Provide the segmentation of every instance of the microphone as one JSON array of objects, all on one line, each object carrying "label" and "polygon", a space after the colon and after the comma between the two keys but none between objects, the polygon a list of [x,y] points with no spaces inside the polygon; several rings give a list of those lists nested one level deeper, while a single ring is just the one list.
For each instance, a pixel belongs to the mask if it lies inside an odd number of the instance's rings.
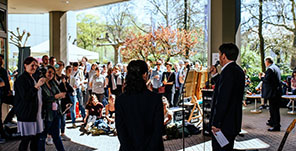
[{"label": "microphone", "polygon": [[217,67],[220,63],[220,62],[221,61],[217,60],[214,66],[216,69]]},{"label": "microphone", "polygon": [[[214,66],[217,70],[217,66],[221,63],[219,62],[221,61],[217,60]],[[208,74],[208,78],[209,78],[209,76],[213,70],[212,68],[212,70],[210,69]],[[208,80],[209,80],[210,79],[208,79]]]}]

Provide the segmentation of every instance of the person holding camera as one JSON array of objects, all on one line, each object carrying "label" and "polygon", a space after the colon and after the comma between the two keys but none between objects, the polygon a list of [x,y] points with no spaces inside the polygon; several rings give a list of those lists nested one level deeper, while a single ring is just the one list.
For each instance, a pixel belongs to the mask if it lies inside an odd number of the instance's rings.
[{"label": "person holding camera", "polygon": [[38,142],[40,133],[42,132],[44,128],[41,114],[42,112],[42,90],[41,86],[45,83],[45,78],[40,78],[37,83],[32,75],[36,72],[37,66],[37,61],[34,57],[29,57],[25,59],[24,64],[25,71],[19,76],[15,82],[14,87],[15,91],[14,104],[15,111],[17,118],[17,126],[20,133],[22,137],[21,142],[19,146],[19,151],[27,151],[29,143],[31,150],[36,151],[38,147]]}]

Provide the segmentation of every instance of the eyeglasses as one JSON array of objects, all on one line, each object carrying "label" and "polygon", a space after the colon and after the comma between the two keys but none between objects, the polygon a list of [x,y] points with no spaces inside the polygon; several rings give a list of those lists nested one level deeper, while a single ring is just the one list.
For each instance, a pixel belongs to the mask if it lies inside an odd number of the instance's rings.
[{"label": "eyeglasses", "polygon": [[48,74],[53,74],[55,72],[51,71],[48,71]]},{"label": "eyeglasses", "polygon": [[160,64],[157,64],[155,65],[160,66]]}]

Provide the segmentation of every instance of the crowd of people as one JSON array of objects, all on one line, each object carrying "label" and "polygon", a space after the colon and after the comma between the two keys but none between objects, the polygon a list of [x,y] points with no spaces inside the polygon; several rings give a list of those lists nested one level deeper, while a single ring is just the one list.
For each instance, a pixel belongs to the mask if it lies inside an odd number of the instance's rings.
[{"label": "crowd of people", "polygon": [[[72,128],[78,128],[76,118],[81,116],[83,123],[80,127],[81,135],[88,134],[98,135],[103,134],[117,135],[121,145],[120,150],[132,150],[147,147],[151,150],[163,150],[163,137],[166,125],[172,123],[173,115],[169,108],[178,106],[188,70],[202,70],[202,66],[197,62],[193,65],[189,60],[181,60],[173,64],[160,59],[154,62],[150,61],[134,60],[127,65],[118,63],[114,66],[111,61],[106,64],[95,63],[91,64],[85,56],[78,62],[71,62],[68,66],[62,61],[56,61],[55,57],[42,56],[42,62],[38,62],[35,58],[29,57],[24,60],[24,73],[13,72],[13,81],[7,70],[3,68],[4,56],[0,54],[0,102],[13,105],[3,124],[11,122],[15,114],[17,118],[17,128],[21,138],[18,150],[27,150],[30,145],[30,150],[45,150],[45,145],[54,144],[57,150],[61,151],[65,150],[63,141],[72,140],[65,135],[66,119],[71,118]],[[219,58],[222,68],[220,74],[215,66],[211,67],[210,72],[212,76],[212,81],[215,85],[212,106],[212,112],[210,122],[213,136],[220,131],[224,133],[229,142],[227,146],[221,148],[214,136],[212,145],[214,149],[231,149],[236,135],[240,132],[242,117],[242,104],[245,93],[252,94],[247,88],[251,81],[244,71],[235,62],[240,51],[234,44],[222,44],[219,49]],[[266,57],[265,62],[268,71],[258,74],[260,81],[255,90],[262,94],[262,104],[269,102],[270,117],[266,124],[271,127],[267,131],[280,131],[279,101],[282,95],[289,91],[296,94],[296,70],[294,70],[290,79],[284,83],[281,80],[280,70],[273,62],[272,58]],[[3,129],[2,119],[0,121],[0,143],[5,143],[6,134]],[[0,117],[2,112],[0,109]]]},{"label": "crowd of people", "polygon": [[[115,98],[122,93],[122,87],[124,80],[124,73],[126,73],[123,66],[119,64],[113,67],[111,61],[107,65],[93,64],[88,63],[86,56],[82,58],[81,62],[74,62],[66,66],[63,61],[58,61],[53,57],[49,57],[45,55],[40,63],[33,57],[26,58],[24,62],[24,73],[19,73],[16,77],[13,88],[15,93],[14,98],[13,107],[8,115],[15,113],[17,118],[17,125],[18,131],[22,137],[21,142],[19,146],[19,150],[27,150],[29,143],[31,150],[45,150],[45,144],[49,145],[54,144],[57,150],[61,151],[65,150],[62,140],[67,141],[71,139],[65,135],[65,125],[68,111],[70,112],[72,127],[76,129],[76,118],[79,117],[76,113],[81,115],[83,123],[80,127],[81,132],[89,134],[92,128],[100,129],[103,125],[109,130],[103,132],[109,134],[116,131],[109,129],[115,120]],[[79,112],[76,112],[76,105],[79,105]]]},{"label": "crowd of people", "polygon": [[[76,118],[81,116],[83,122],[79,130],[84,134],[91,134],[92,128],[99,129],[103,129],[105,133],[116,135],[115,122],[115,104],[116,98],[124,92],[124,85],[127,73],[127,65],[123,64],[118,64],[114,65],[110,62],[103,64],[96,63],[90,64],[87,58],[83,57],[80,62],[71,62],[68,66],[62,61],[56,61],[56,57],[49,57],[46,55],[42,57],[42,62],[38,62],[35,58],[31,57],[26,58],[24,62],[24,73],[15,72],[11,76],[4,68],[0,67],[0,78],[1,100],[10,100],[9,104],[13,106],[5,119],[4,124],[11,123],[14,116],[16,114],[18,131],[22,137],[18,150],[27,150],[29,143],[31,150],[45,150],[45,144],[50,145],[54,144],[57,150],[65,150],[62,141],[72,140],[65,135],[66,119],[71,117],[72,128],[78,128]],[[184,83],[186,72],[186,66],[191,64],[189,60],[181,61],[174,64],[159,59],[157,62],[147,61],[148,71],[146,85],[148,89],[163,96],[164,112],[165,117],[164,121],[165,125],[169,124],[172,120],[172,115],[168,108],[178,106],[178,102],[181,92],[181,88]],[[1,138],[0,142],[4,143],[6,135],[3,129],[3,125],[0,125]],[[201,70],[202,68],[197,61],[195,65],[191,65],[193,69]],[[0,56],[0,62],[3,63],[3,56]],[[75,111],[78,104],[79,112]],[[15,95],[11,98],[13,91]],[[13,80],[9,79],[13,76]]]}]

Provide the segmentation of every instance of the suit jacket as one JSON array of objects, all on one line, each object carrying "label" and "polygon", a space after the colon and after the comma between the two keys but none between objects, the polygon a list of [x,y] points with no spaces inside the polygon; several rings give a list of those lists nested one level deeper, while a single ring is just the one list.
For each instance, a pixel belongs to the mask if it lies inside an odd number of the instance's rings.
[{"label": "suit jacket", "polygon": [[265,73],[265,75],[262,79],[263,82],[262,87],[262,98],[268,99],[273,98],[280,97],[281,95],[282,90],[281,89],[280,69],[276,66],[275,65],[271,65],[267,70]]},{"label": "suit jacket", "polygon": [[163,151],[164,149],[162,137],[162,131],[164,124],[164,119],[163,106],[162,102],[161,95],[154,93],[148,90],[141,93],[128,95],[129,94],[124,93],[116,99],[115,106],[116,109],[115,114],[115,122],[119,140],[121,145],[120,147],[120,151]]},{"label": "suit jacket", "polygon": [[245,80],[245,75],[242,69],[234,61],[225,67],[222,72],[213,79],[216,83],[214,93],[212,100],[212,106],[210,122],[210,126],[214,126],[221,129],[222,132],[226,135],[238,135],[241,130],[242,116],[242,104],[244,92]]}]

